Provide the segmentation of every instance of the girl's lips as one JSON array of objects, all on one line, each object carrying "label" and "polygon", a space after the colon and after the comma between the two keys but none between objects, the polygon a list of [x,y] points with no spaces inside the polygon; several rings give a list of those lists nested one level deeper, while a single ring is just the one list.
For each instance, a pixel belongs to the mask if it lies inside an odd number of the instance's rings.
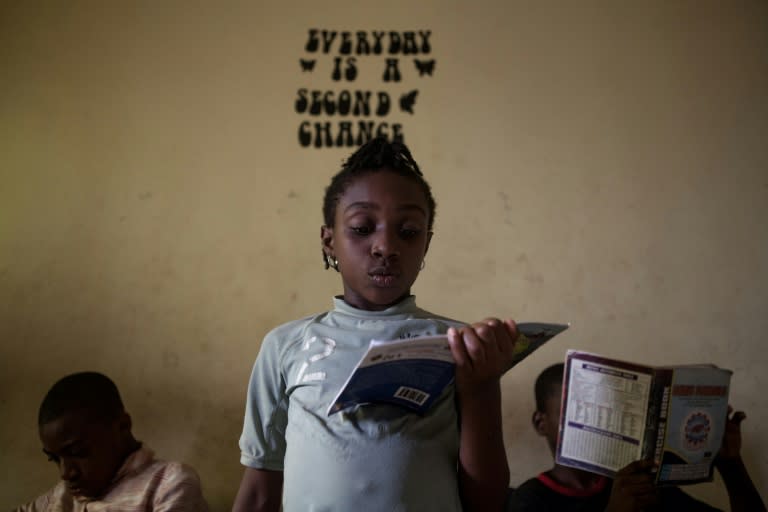
[{"label": "girl's lips", "polygon": [[371,273],[370,276],[371,280],[378,286],[385,287],[391,286],[394,284],[397,277],[396,275],[387,273]]}]

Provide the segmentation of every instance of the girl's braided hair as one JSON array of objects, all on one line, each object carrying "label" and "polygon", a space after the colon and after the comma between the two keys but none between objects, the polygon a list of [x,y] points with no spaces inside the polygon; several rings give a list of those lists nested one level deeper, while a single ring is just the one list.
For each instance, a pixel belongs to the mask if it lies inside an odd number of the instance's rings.
[{"label": "girl's braided hair", "polygon": [[[428,230],[432,232],[436,209],[436,204],[429,185],[424,178],[420,169],[407,146],[403,143],[398,141],[389,141],[384,137],[377,137],[371,139],[355,151],[343,164],[341,169],[332,179],[330,185],[326,188],[323,203],[323,216],[325,226],[332,227],[334,223],[336,208],[341,197],[349,186],[356,178],[365,174],[385,170],[413,180],[421,187],[426,197],[428,208]],[[327,256],[323,251],[323,258],[326,269],[332,266]]]}]

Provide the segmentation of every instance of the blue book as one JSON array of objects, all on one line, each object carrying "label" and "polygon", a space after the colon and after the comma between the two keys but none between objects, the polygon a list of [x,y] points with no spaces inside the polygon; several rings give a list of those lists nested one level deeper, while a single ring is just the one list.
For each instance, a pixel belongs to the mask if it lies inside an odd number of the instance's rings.
[{"label": "blue book", "polygon": [[[372,340],[368,349],[347,380],[327,411],[329,415],[351,407],[368,403],[388,403],[401,406],[420,414],[428,410],[454,378],[454,362],[446,334],[391,341]],[[569,324],[535,323],[519,323],[518,328],[519,336],[515,344],[512,368],[545,343],[568,328]]]}]

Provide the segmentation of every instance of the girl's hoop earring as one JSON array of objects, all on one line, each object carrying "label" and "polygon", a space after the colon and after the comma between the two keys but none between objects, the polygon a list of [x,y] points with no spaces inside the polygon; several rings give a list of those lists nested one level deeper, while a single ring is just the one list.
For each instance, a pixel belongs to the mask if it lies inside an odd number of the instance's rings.
[{"label": "girl's hoop earring", "polygon": [[422,260],[421,264],[419,268],[419,270],[423,270],[425,268],[426,264],[425,265],[425,260]]},{"label": "girl's hoop earring", "polygon": [[323,254],[323,261],[325,270],[332,268],[338,272],[339,272],[339,264],[338,260],[334,257],[330,256],[323,251],[322,256]]}]

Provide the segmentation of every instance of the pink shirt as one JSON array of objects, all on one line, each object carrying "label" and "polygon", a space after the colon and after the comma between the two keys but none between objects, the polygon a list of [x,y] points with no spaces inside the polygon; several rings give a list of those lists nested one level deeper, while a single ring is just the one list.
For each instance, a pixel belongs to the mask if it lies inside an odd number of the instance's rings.
[{"label": "pink shirt", "polygon": [[18,508],[15,512],[97,512],[115,510],[123,512],[144,512],[149,510],[156,512],[176,511],[207,512],[208,507],[203,497],[199,479],[194,469],[179,462],[169,462],[155,459],[153,451],[143,446],[128,457],[104,495],[97,499],[76,498],[69,494],[63,481],[31,503]]}]

